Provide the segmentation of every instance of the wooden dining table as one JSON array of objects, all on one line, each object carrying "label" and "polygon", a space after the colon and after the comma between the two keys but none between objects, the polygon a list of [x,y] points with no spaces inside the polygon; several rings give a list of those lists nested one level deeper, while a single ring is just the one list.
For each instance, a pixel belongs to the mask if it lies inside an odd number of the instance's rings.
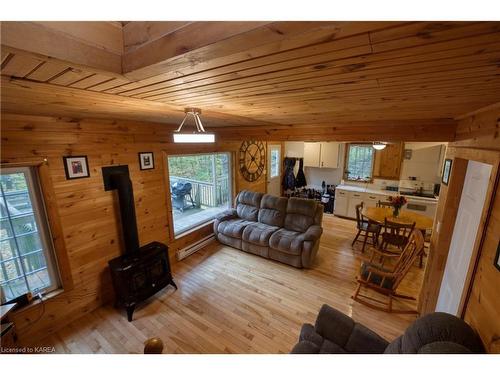
[{"label": "wooden dining table", "polygon": [[430,230],[433,226],[433,219],[429,217],[415,212],[402,209],[400,211],[399,216],[395,217],[393,215],[393,209],[390,207],[364,207],[362,211],[362,215],[368,219],[369,219],[380,224],[384,224],[386,218],[392,222],[403,224],[411,224],[414,222],[416,223],[415,228],[419,229],[422,231]]}]

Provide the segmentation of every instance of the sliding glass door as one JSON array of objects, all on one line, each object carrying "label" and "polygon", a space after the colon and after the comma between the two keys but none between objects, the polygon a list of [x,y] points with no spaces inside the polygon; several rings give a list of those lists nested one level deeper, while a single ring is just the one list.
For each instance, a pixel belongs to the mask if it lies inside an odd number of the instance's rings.
[{"label": "sliding glass door", "polygon": [[216,215],[231,206],[232,191],[231,186],[231,158],[229,153],[212,153],[207,154],[168,156],[168,163],[174,234],[177,236],[214,219]]}]

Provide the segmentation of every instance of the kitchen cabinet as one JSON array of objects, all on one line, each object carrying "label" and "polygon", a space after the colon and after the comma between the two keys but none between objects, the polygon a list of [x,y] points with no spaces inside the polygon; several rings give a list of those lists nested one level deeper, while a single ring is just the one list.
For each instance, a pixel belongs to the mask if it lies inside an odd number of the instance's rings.
[{"label": "kitchen cabinet", "polygon": [[334,210],[334,214],[338,216],[347,216],[348,206],[348,194],[350,194],[346,191],[340,190],[336,190],[335,193]]},{"label": "kitchen cabinet", "polygon": [[373,177],[376,178],[396,180],[400,180],[401,169],[404,153],[404,145],[401,141],[400,142],[387,144],[386,148],[382,150],[375,151],[374,166]]},{"label": "kitchen cabinet", "polygon": [[354,218],[356,218],[356,206],[364,202],[364,194],[362,193],[355,192],[351,192],[349,198],[348,202],[348,206],[347,217]]},{"label": "kitchen cabinet", "polygon": [[339,143],[335,142],[304,142],[304,166],[310,167],[331,168],[339,168]]},{"label": "kitchen cabinet", "polygon": [[304,142],[304,166],[307,167],[319,167],[320,165],[320,161],[321,143],[319,142]]},{"label": "kitchen cabinet", "polygon": [[380,200],[384,201],[386,197],[381,195],[375,194],[365,193],[364,202],[365,207],[376,207],[377,204],[379,200]]},{"label": "kitchen cabinet", "polygon": [[378,200],[383,201],[387,200],[388,194],[381,194],[370,192],[356,191],[352,191],[341,189],[336,189],[335,196],[335,202],[334,215],[339,216],[346,217],[356,219],[356,213],[355,208],[357,204],[363,203],[365,207],[376,207]]}]

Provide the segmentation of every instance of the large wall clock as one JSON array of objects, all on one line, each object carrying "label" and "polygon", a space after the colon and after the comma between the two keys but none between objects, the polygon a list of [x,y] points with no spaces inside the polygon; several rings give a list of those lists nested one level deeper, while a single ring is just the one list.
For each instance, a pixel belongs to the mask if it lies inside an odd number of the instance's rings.
[{"label": "large wall clock", "polygon": [[239,152],[239,163],[240,171],[243,177],[248,181],[253,182],[259,179],[263,172],[265,167],[265,147],[263,143],[257,141],[251,140],[242,142]]}]

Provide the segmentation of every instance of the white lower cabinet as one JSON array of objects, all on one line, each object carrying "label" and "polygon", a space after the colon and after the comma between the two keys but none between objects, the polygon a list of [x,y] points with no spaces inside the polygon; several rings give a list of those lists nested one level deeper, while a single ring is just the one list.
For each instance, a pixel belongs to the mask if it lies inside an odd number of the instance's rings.
[{"label": "white lower cabinet", "polygon": [[334,214],[338,216],[347,216],[348,206],[348,192],[341,190],[336,190],[335,194],[334,209]]},{"label": "white lower cabinet", "polygon": [[348,204],[348,208],[347,217],[352,218],[356,218],[356,206],[362,203],[364,199],[364,193],[352,192],[351,191]]},{"label": "white lower cabinet", "polygon": [[338,189],[337,188],[335,196],[335,203],[334,214],[338,216],[348,217],[355,219],[356,217],[356,213],[355,208],[357,204],[363,203],[365,207],[376,207],[379,200],[383,201],[387,200],[387,196],[382,194],[369,193],[349,191]]},{"label": "white lower cabinet", "polygon": [[380,200],[384,200],[384,196],[379,195],[375,194],[365,193],[364,206],[367,207],[376,207],[378,201]]}]

